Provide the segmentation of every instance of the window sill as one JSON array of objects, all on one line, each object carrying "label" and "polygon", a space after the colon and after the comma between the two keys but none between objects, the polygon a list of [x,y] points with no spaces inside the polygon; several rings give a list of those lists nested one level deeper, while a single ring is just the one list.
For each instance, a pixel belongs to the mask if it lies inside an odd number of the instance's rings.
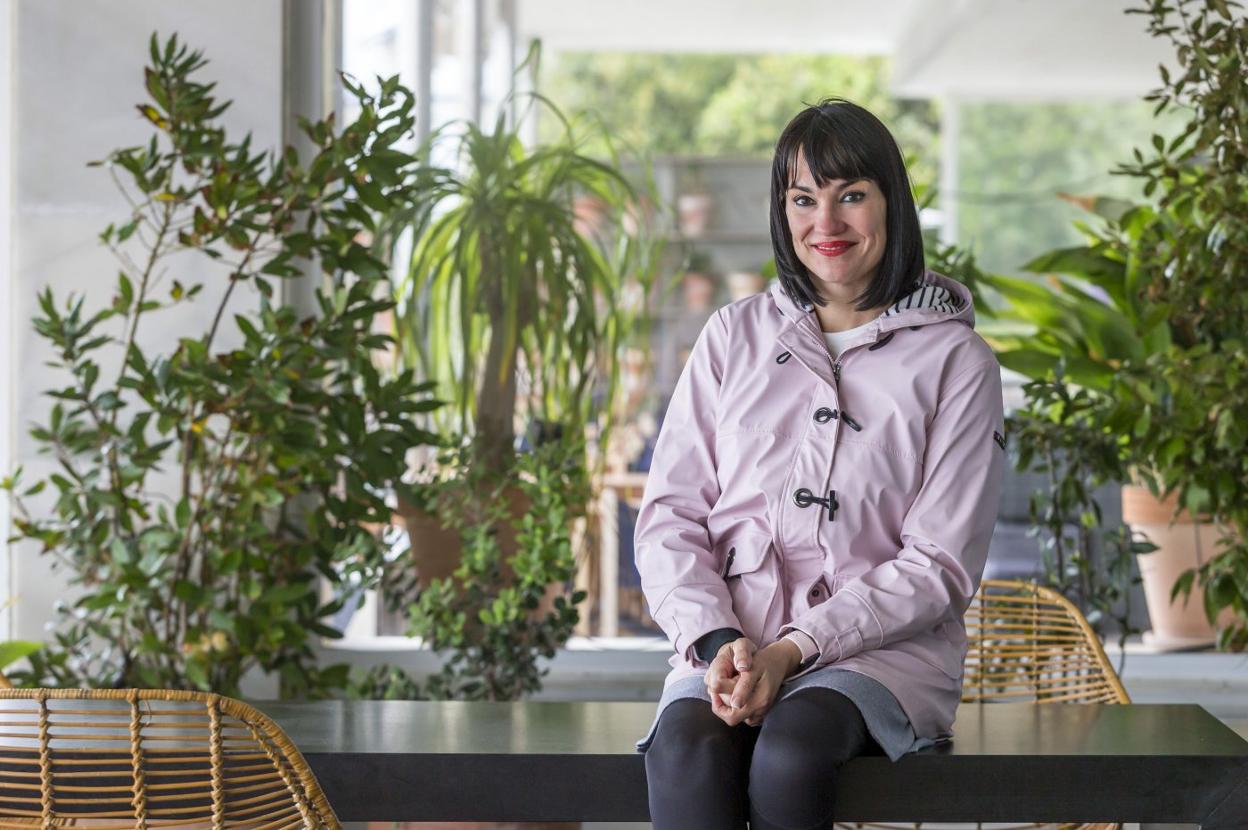
[{"label": "window sill", "polygon": [[[539,667],[548,671],[542,678],[543,689],[532,700],[658,700],[669,667],[670,643],[659,637],[609,637],[572,637],[553,659],[539,658]],[[1137,643],[1128,642],[1122,681],[1135,702],[1193,702],[1204,706],[1216,716],[1248,719],[1248,654],[1206,651],[1162,653],[1148,650]],[[416,638],[397,636],[324,641],[317,653],[322,663],[345,663],[360,669],[386,663],[406,669],[416,680],[438,671],[443,661]],[[1112,644],[1105,648],[1111,664],[1117,670],[1121,652]]]},{"label": "window sill", "polygon": [[[542,691],[530,699],[538,700],[657,700],[670,667],[667,661],[672,654],[671,645],[661,637],[616,637],[610,638],[573,636],[553,659],[539,658],[539,669],[548,671],[542,678]],[[418,639],[401,636],[380,636],[376,637],[321,641],[317,656],[322,664],[345,663],[354,667],[366,668],[385,663],[402,668],[418,680],[439,670],[443,661]]]}]

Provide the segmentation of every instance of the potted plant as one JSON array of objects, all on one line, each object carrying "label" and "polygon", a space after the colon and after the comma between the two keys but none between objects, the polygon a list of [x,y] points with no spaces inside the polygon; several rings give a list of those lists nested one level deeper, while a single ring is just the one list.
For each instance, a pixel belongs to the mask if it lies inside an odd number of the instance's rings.
[{"label": "potted plant", "polygon": [[1135,457],[1145,482],[1156,496],[1175,495],[1174,510],[1185,508],[1220,529],[1217,549],[1207,550],[1202,564],[1184,571],[1173,590],[1186,596],[1199,584],[1207,621],[1218,625],[1218,648],[1239,651],[1248,648],[1248,467],[1248,432],[1241,416],[1248,404],[1248,300],[1243,290],[1242,275],[1248,271],[1248,205],[1242,197],[1248,182],[1248,108],[1241,105],[1244,87],[1242,56],[1248,48],[1248,21],[1223,2],[1196,3],[1182,0],[1171,5],[1155,2],[1132,12],[1148,16],[1150,34],[1169,39],[1175,47],[1178,70],[1173,76],[1162,66],[1162,86],[1148,96],[1158,111],[1176,111],[1189,117],[1183,131],[1170,141],[1154,135],[1150,159],[1137,152],[1134,164],[1124,165],[1119,172],[1142,179],[1146,194],[1158,193],[1157,219],[1147,224],[1136,247],[1139,289],[1170,316],[1174,337],[1170,348],[1124,374],[1117,423],[1133,425]]},{"label": "potted plant", "polygon": [[706,182],[703,161],[695,157],[687,160],[676,205],[678,224],[681,235],[691,238],[699,238],[705,235],[713,220],[715,199]]},{"label": "potted plant", "polygon": [[[658,250],[652,237],[619,233],[592,239],[579,232],[575,198],[588,193],[610,206],[610,215],[619,216],[638,198],[638,189],[619,171],[618,159],[602,161],[580,152],[590,139],[612,146],[600,127],[567,119],[551,102],[536,96],[527,99],[563,125],[561,138],[530,148],[522,143],[518,127],[500,117],[489,131],[473,123],[451,123],[435,131],[429,143],[450,147],[459,164],[456,168],[428,169],[429,201],[418,211],[396,211],[389,224],[411,227],[413,247],[406,275],[396,285],[399,364],[429,382],[451,405],[433,415],[433,425],[450,447],[469,437],[475,460],[492,481],[503,481],[515,463],[518,439],[532,448],[553,436],[580,436],[591,430],[599,447],[607,443],[611,426],[610,408],[599,403],[616,395],[619,359],[628,333],[641,315],[624,296],[648,295]],[[404,507],[421,588],[451,574],[459,564],[457,538],[410,493]],[[523,493],[515,487],[502,491],[517,516],[529,509]],[[592,460],[587,448],[580,464],[590,470]],[[536,46],[525,62],[537,59]]]},{"label": "potted plant", "polygon": [[1124,490],[1124,519],[1170,537],[1153,558],[1170,554],[1172,541],[1188,540],[1187,564],[1160,566],[1154,561],[1140,561],[1155,629],[1173,600],[1199,587],[1208,633],[1192,632],[1189,619],[1162,631],[1159,639],[1182,645],[1216,636],[1219,649],[1248,648],[1248,473],[1242,465],[1248,449],[1248,434],[1233,414],[1248,406],[1248,380],[1244,344],[1248,326],[1248,305],[1238,281],[1248,266],[1246,208],[1240,196],[1248,182],[1248,147],[1243,140],[1248,114],[1233,104],[1242,92],[1242,71],[1236,58],[1248,45],[1248,22],[1232,16],[1224,3],[1151,3],[1130,12],[1149,16],[1150,32],[1174,42],[1181,75],[1162,68],[1163,87],[1148,96],[1160,111],[1179,108],[1191,117],[1175,138],[1152,137],[1153,156],[1135,150],[1135,161],[1114,171],[1143,179],[1145,196],[1157,195],[1155,204],[1134,206],[1102,199],[1086,203],[1106,220],[1101,228],[1088,228],[1091,245],[1047,254],[1030,264],[1034,270],[1057,271],[1077,279],[1052,278],[1053,293],[1038,285],[992,281],[1036,327],[1036,334],[1001,354],[1002,364],[1035,374],[1065,355],[1071,379],[1106,396],[1103,426],[1118,436],[1132,485]]},{"label": "potted plant", "polygon": [[[413,596],[408,634],[418,636],[435,651],[448,653],[438,674],[428,678],[423,694],[434,699],[513,700],[541,689],[538,657],[553,658],[579,621],[575,605],[584,599],[585,591],[568,591],[577,573],[573,517],[582,513],[591,496],[582,436],[570,435],[542,442],[529,452],[514,454],[506,475],[500,478],[479,461],[479,448],[470,440],[439,457],[439,480],[422,485],[422,501],[463,540],[461,559],[450,578],[436,580]],[[522,496],[526,509],[517,513],[504,493],[515,488]]]},{"label": "potted plant", "polygon": [[[1052,458],[1038,472],[1053,464],[1071,471],[1100,457],[1097,474],[1088,482],[1123,481],[1123,523],[1149,540],[1110,539],[1110,550],[1132,549],[1136,554],[1152,627],[1144,639],[1158,648],[1184,647],[1213,641],[1213,629],[1187,606],[1170,602],[1174,577],[1198,559],[1193,541],[1210,532],[1188,524],[1190,532],[1172,530],[1158,515],[1157,501],[1143,484],[1146,462],[1123,384],[1132,372],[1171,350],[1173,333],[1168,312],[1133,290],[1135,247],[1147,227],[1157,221],[1157,210],[1113,199],[1070,199],[1098,216],[1099,224],[1080,224],[1088,240],[1087,245],[1047,252],[1026,264],[1023,269],[1045,276],[1043,283],[980,272],[978,283],[997,292],[1007,303],[992,313],[999,325],[988,328],[1002,364],[1033,379],[1027,390],[1027,407],[1012,418],[1011,429],[1021,453],[1033,452],[1023,444],[1036,440],[1035,431],[1059,430],[1054,439],[1067,444],[1064,463]],[[1043,498],[1054,504],[1071,499],[1074,485],[1065,475],[1058,475]],[[1099,435],[1109,440],[1117,459],[1096,450],[1088,443]],[[1094,523],[1101,524],[1097,505]]]},{"label": "potted plant", "polygon": [[[233,142],[216,120],[226,108],[196,76],[206,61],[173,36],[162,44],[152,35],[141,115],[153,128],[149,143],[113,151],[100,164],[110,168],[133,209],[99,236],[118,258],[121,271],[110,303],[94,310],[81,298],[42,291],[34,327],[52,347],[57,381],[50,417],[31,434],[58,465],[38,481],[26,483],[20,469],[2,483],[15,499],[15,541],[33,542],[67,574],[76,595],[65,602],[54,641],[32,655],[22,681],[38,685],[192,688],[237,695],[243,673],[255,670],[276,674],[282,696],[319,696],[344,685],[347,667],[316,665],[313,638],[341,636],[327,621],[352,595],[376,581],[384,546],[364,526],[390,515],[383,495],[405,473],[404,454],[434,438],[415,423],[416,415],[439,405],[409,371],[383,378],[371,360],[390,340],[369,330],[374,316],[394,304],[377,296],[385,281],[384,266],[355,240],[373,225],[373,210],[393,210],[419,202],[415,158],[397,148],[412,125],[412,97],[391,77],[376,98],[347,82],[360,107],[359,118],[336,132],[331,118],[302,126],[318,150],[312,158],[254,150],[249,138]],[[203,300],[211,295],[204,330],[187,330],[166,349],[143,334],[168,309]],[[314,292],[320,314],[303,318],[273,298],[276,281],[306,279],[301,264],[326,282]],[[231,316],[224,313],[233,295],[251,292],[254,308]],[[26,505],[45,489],[52,498],[36,508]],[[322,599],[320,581],[327,582],[334,598]]]}]

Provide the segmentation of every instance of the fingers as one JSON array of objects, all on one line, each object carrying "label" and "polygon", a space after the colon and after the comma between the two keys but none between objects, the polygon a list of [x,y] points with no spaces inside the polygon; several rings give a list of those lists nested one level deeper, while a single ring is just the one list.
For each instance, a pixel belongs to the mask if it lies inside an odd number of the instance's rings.
[{"label": "fingers", "polygon": [[709,693],[713,696],[718,692],[731,692],[736,683],[736,671],[733,665],[730,651],[725,646],[709,665],[704,680]]},{"label": "fingers", "polygon": [[742,672],[738,677],[732,690],[731,705],[735,708],[743,708],[751,701],[759,680],[758,672],[751,669]]},{"label": "fingers", "polygon": [[736,708],[732,707],[730,703],[731,696],[727,693],[718,693],[711,696],[712,712],[728,725],[733,726],[743,722],[751,726],[756,726],[760,725],[769,707],[761,707],[755,704],[746,707]]},{"label": "fingers", "polygon": [[757,647],[749,638],[742,637],[722,647],[708,668],[705,680],[712,704],[712,711],[726,723],[733,726],[754,719],[753,725],[760,723],[765,710],[760,710],[756,702],[751,700],[758,682],[758,672],[754,672],[754,657]]},{"label": "fingers", "polygon": [[750,670],[753,666],[753,655],[756,649],[755,645],[749,638],[741,637],[729,644],[731,647],[733,664],[737,671],[745,671]]},{"label": "fingers", "polygon": [[710,696],[713,713],[730,726],[739,722],[741,713],[737,710],[732,709],[728,703],[726,694],[712,692]]}]

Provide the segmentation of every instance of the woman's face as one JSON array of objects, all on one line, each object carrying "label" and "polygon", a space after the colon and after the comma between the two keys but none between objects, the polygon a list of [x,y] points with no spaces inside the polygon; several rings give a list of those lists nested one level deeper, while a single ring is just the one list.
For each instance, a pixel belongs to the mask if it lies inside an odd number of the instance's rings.
[{"label": "woman's face", "polygon": [[886,243],[886,203],[882,192],[873,180],[830,180],[821,188],[817,187],[803,154],[798,151],[795,180],[786,195],[786,215],[796,255],[811,274],[814,286],[828,300],[847,301],[863,292],[875,277]]}]

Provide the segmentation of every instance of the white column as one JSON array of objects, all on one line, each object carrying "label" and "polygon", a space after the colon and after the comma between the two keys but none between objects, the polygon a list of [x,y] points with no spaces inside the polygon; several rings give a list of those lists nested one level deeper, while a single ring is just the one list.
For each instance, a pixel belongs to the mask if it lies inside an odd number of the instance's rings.
[{"label": "white column", "polygon": [[[510,82],[520,57],[517,53],[518,42],[517,21],[517,0],[499,0],[500,20],[506,44],[505,49],[505,67],[501,70],[504,75],[504,89],[511,90]],[[508,125],[514,129],[516,121],[518,104],[514,95],[507,105],[507,113]]]},{"label": "white column", "polygon": [[[325,88],[326,77],[336,55],[340,55],[341,28],[336,0],[285,0],[283,11],[282,144],[296,149],[303,164],[308,164],[315,153],[315,145],[297,124],[300,116],[314,122],[325,117],[333,92]],[[320,277],[320,263],[298,261],[294,263],[304,271],[304,278],[280,280],[279,285],[284,301],[294,307],[301,316],[316,315],[315,291]]]},{"label": "white column", "polygon": [[432,78],[433,66],[434,0],[414,0],[403,5],[399,39],[399,53],[404,64],[401,76],[404,84],[412,90],[415,97],[415,131],[417,143],[423,144],[432,130]]},{"label": "white column", "polygon": [[[13,237],[12,232],[12,207],[15,189],[13,175],[13,148],[11,140],[13,98],[11,92],[14,79],[13,66],[16,5],[12,3],[0,4],[0,478],[9,475],[13,468],[13,450],[15,430],[12,366],[14,357],[13,346],[16,328]],[[5,541],[11,533],[11,519],[9,498],[0,498],[0,575],[0,640],[11,639],[13,610],[10,603],[13,561],[13,552]]]},{"label": "white column", "polygon": [[462,107],[463,117],[475,123],[480,123],[481,116],[482,62],[483,64],[482,37],[484,13],[483,0],[462,0],[456,10],[461,15],[456,28],[460,38],[457,48],[460,58],[463,84],[462,89]]},{"label": "white column", "polygon": [[341,119],[343,90],[339,73],[343,67],[343,34],[344,30],[343,15],[343,0],[322,0],[325,3],[321,42],[322,59],[320,63],[321,75],[320,87],[321,95],[321,112],[326,113],[334,113],[336,117],[336,125],[341,126]]},{"label": "white column", "polygon": [[618,516],[619,492],[614,486],[607,484],[602,487],[599,506],[600,531],[598,603],[599,637],[616,637],[619,632],[619,553]]},{"label": "white column", "polygon": [[941,121],[940,125],[941,159],[938,192],[942,221],[940,232],[941,242],[947,245],[956,243],[958,235],[957,214],[957,191],[959,184],[959,166],[958,159],[960,140],[960,102],[953,94],[948,94],[941,99]]}]

